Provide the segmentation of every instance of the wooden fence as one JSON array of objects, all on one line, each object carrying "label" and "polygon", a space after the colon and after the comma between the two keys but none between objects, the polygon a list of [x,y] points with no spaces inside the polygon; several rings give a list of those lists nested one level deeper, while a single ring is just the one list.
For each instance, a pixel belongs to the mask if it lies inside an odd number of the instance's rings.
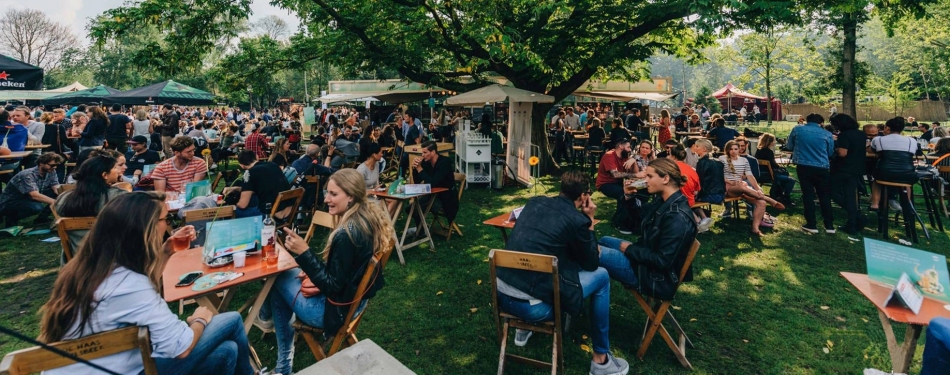
[{"label": "wooden fence", "polygon": [[[948,120],[947,108],[945,103],[941,101],[918,101],[908,103],[903,110],[898,113],[894,113],[892,109],[887,109],[875,104],[867,104],[859,103],[857,111],[857,120],[862,121],[885,121],[896,116],[909,117],[913,117],[920,123],[929,123],[935,121],[944,122]],[[826,118],[830,113],[829,108],[813,104],[787,104],[782,107],[783,115],[796,114],[804,116],[813,113],[823,114]]]}]

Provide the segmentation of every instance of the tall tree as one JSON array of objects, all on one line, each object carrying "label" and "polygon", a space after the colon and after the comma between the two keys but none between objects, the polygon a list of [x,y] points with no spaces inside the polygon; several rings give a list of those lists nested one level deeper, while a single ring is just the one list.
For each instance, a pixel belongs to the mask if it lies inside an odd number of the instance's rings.
[{"label": "tall tree", "polygon": [[50,70],[55,69],[59,64],[65,52],[70,48],[79,47],[79,40],[68,27],[51,20],[41,11],[30,9],[16,9],[10,8],[3,14],[3,21],[0,25],[0,51],[24,62]]},{"label": "tall tree", "polygon": [[[313,47],[302,52],[293,63],[319,59],[340,67],[344,74],[379,71],[380,67],[393,69],[406,79],[462,92],[486,84],[490,75],[501,75],[516,87],[549,94],[560,100],[571,94],[592,78],[604,79],[615,78],[637,81],[647,73],[640,62],[658,52],[687,56],[732,29],[769,21],[797,21],[797,1],[717,0],[678,0],[632,1],[582,0],[569,2],[554,0],[476,0],[472,1],[390,0],[355,2],[351,0],[274,0],[274,4],[296,12],[312,37],[297,41]],[[158,24],[165,30],[175,30],[175,23],[164,21],[165,8],[180,9],[193,1],[181,0],[155,1],[129,4],[106,12],[92,27],[94,39],[100,41],[131,30],[129,25]],[[214,20],[247,17],[246,9],[226,5],[212,17],[207,16],[208,6],[188,9],[188,17]],[[532,139],[539,143],[543,155],[549,155],[543,118],[551,105],[536,105],[533,112]],[[181,46],[168,40],[162,51],[183,59],[198,59],[202,48],[189,48],[186,53],[173,52]],[[210,39],[202,27],[168,35],[189,39],[189,45]],[[225,0],[203,0],[201,5],[231,3]],[[545,157],[545,167],[551,167],[550,158]],[[111,21],[117,16],[123,19],[118,23]],[[165,7],[147,5],[162,2]]]},{"label": "tall tree", "polygon": [[291,31],[287,22],[278,16],[274,15],[269,15],[249,24],[250,28],[255,31],[259,35],[265,35],[274,40],[284,40],[289,36]]}]

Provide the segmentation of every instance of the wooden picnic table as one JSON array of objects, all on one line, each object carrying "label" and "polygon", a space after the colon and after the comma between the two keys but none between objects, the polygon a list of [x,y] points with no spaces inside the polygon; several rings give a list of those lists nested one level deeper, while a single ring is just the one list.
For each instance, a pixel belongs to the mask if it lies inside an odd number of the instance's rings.
[{"label": "wooden picnic table", "polygon": [[[391,195],[385,190],[380,191],[372,189],[367,190],[367,195],[374,195],[381,199],[394,200],[398,202],[395,210],[391,218],[394,225],[394,237],[396,241],[395,246],[400,263],[405,266],[403,251],[427,242],[433,252],[435,249],[430,230],[425,218],[435,201],[434,195],[448,190],[447,188],[433,187],[430,193],[409,195],[403,194],[397,194]],[[410,202],[409,217],[408,215],[401,237],[395,230],[395,224],[402,213],[403,203]],[[413,220],[412,214],[418,214],[421,219],[416,232],[416,240],[408,244],[405,243],[409,228]],[[433,196],[423,208],[419,198],[426,196]]]},{"label": "wooden picnic table", "polygon": [[[163,271],[162,284],[163,298],[168,302],[181,301],[193,298],[199,305],[207,308],[215,315],[227,311],[232,298],[236,293],[236,287],[247,284],[258,285],[257,281],[264,281],[260,291],[249,302],[251,309],[244,320],[244,331],[248,333],[277,277],[281,272],[298,267],[292,255],[283,249],[281,245],[277,244],[278,260],[277,265],[269,265],[264,261],[262,253],[258,255],[246,256],[245,267],[235,268],[232,264],[222,267],[212,268],[204,264],[201,247],[195,248],[174,253],[169,259]],[[216,285],[206,290],[198,291],[192,290],[192,286],[176,287],[180,276],[195,271],[200,271],[206,274],[229,271],[245,273],[241,278]],[[260,363],[252,346],[251,352],[260,369]],[[218,292],[224,292],[223,298],[218,298]]]},{"label": "wooden picnic table", "polygon": [[[925,298],[918,314],[914,314],[909,308],[884,305],[891,295],[892,289],[872,281],[864,274],[843,272],[839,274],[850,283],[867,299],[877,307],[880,319],[885,335],[888,349],[892,362],[892,373],[907,373],[916,350],[917,341],[923,328],[935,317],[950,317],[950,310],[946,309],[942,302],[929,298]],[[891,321],[907,324],[903,343],[898,344],[892,328]]]},{"label": "wooden picnic table", "polygon": [[52,146],[49,144],[36,144],[32,145],[26,145],[25,148],[27,150],[33,150],[46,148]]},{"label": "wooden picnic table", "polygon": [[32,151],[16,151],[6,155],[0,155],[0,160],[5,159],[13,159],[22,158],[27,156],[33,153]]}]

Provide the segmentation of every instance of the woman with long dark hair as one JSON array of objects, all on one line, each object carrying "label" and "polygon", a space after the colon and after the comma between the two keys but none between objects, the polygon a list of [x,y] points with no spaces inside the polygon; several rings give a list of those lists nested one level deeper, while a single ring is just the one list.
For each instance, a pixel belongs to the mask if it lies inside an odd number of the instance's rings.
[{"label": "woman with long dark hair", "polygon": [[[159,292],[161,285],[160,280],[169,255],[172,251],[171,241],[179,237],[194,238],[194,228],[187,226],[176,232],[167,242],[162,240],[167,228],[167,212],[164,194],[138,192],[119,196],[103,208],[87,238],[74,257],[61,271],[54,284],[50,298],[42,307],[40,341],[48,343],[69,340],[130,326],[148,327],[152,346],[152,355],[161,374],[203,374],[212,373],[249,375],[254,373],[249,360],[249,348],[240,315],[235,311],[214,315],[206,307],[199,307],[183,322],[171,311]],[[140,374],[144,369],[139,350],[129,350],[93,360],[96,364],[122,374]],[[84,364],[75,364],[45,373],[73,375],[90,371]]]},{"label": "woman with long dark hair", "polygon": [[[278,348],[278,358],[274,373],[291,374],[294,331],[291,325],[291,316],[296,315],[296,320],[313,327],[323,328],[326,336],[332,336],[340,329],[351,304],[359,302],[361,312],[367,300],[373,297],[384,285],[382,265],[365,294],[356,297],[359,279],[365,272],[371,257],[392,247],[392,225],[389,214],[377,203],[367,199],[364,177],[354,169],[343,169],[331,175],[327,184],[327,195],[325,199],[330,215],[340,216],[340,222],[330,234],[322,251],[311,250],[306,242],[292,230],[283,230],[286,234],[285,248],[293,254],[300,269],[288,270],[279,275],[269,297],[273,312],[273,325],[276,333]],[[258,320],[255,324],[270,325]]]},{"label": "woman with long dark hair", "polygon": [[[123,171],[115,158],[108,156],[95,156],[84,161],[72,176],[76,183],[76,187],[72,190],[63,193],[58,196],[53,207],[59,217],[96,217],[105,205],[115,198],[127,192],[112,185],[121,180]],[[69,239],[73,249],[78,249],[88,230],[76,230],[69,233]]]},{"label": "woman with long dark hair", "polygon": [[103,146],[105,139],[105,134],[109,124],[108,116],[102,108],[97,106],[93,106],[88,108],[89,118],[80,136],[79,145],[79,152],[92,148]]}]

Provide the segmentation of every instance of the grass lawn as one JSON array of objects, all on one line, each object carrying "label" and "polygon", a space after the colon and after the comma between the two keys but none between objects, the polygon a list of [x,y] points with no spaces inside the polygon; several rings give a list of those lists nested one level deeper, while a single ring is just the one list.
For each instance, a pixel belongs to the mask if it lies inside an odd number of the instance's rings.
[{"label": "grass lawn", "polygon": [[[674,303],[674,313],[697,347],[686,352],[697,373],[799,374],[858,373],[865,368],[891,369],[885,339],[875,307],[838,275],[838,271],[865,272],[863,242],[851,242],[844,233],[808,235],[798,229],[803,222],[800,206],[781,213],[769,210],[780,219],[774,230],[761,239],[748,237],[749,220],[718,219],[712,230],[697,237],[703,244],[694,263],[695,282],[684,284]],[[435,251],[422,246],[408,250],[404,267],[394,255],[385,272],[386,286],[370,304],[358,337],[371,339],[418,374],[488,374],[497,371],[498,351],[491,305],[487,252],[504,246],[498,230],[480,224],[483,220],[513,210],[535,194],[529,189],[509,187],[497,192],[481,186],[466,189],[458,219],[464,235],[447,242],[437,237]],[[37,310],[46,299],[57,273],[60,245],[38,242],[44,235],[0,240],[0,324],[36,337],[39,332]],[[633,373],[686,373],[658,335],[642,362],[634,358],[645,317],[633,297],[614,281],[611,311],[611,347],[615,355],[630,360]],[[582,349],[590,345],[587,318],[581,317],[564,341],[567,373],[587,373],[591,356]],[[275,337],[253,329],[249,338],[266,365],[273,368],[276,357]],[[600,193],[593,195],[599,208],[597,217],[604,220],[597,228],[597,235],[621,236],[610,224],[613,204]],[[550,338],[535,334],[526,348],[510,346],[513,353],[525,352],[538,357],[550,356]],[[933,240],[922,239],[917,248],[950,256],[948,234],[932,232]],[[313,363],[313,358],[302,341],[297,344],[295,367],[297,371]],[[0,354],[30,345],[0,335]],[[511,363],[508,374],[541,373],[531,368]],[[239,306],[254,291],[252,286],[241,290],[231,306]],[[557,182],[549,177],[541,194],[556,194]],[[910,372],[919,372],[923,336]],[[312,246],[322,247],[326,234],[316,236]],[[904,232],[892,225],[891,241]],[[844,212],[836,207],[837,223],[843,223]],[[866,237],[878,238],[874,230],[865,230]],[[896,325],[899,340],[905,330]]]}]

